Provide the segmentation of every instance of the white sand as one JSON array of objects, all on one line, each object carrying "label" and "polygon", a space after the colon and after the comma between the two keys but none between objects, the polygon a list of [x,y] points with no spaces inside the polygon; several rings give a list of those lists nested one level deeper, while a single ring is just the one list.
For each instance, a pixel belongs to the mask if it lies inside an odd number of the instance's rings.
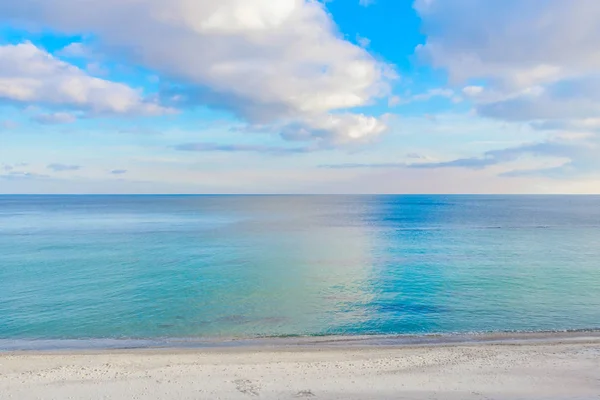
[{"label": "white sand", "polygon": [[590,339],[560,343],[492,344],[384,348],[380,347],[350,348],[321,347],[200,350],[145,350],[70,354],[60,353],[28,353],[0,355],[0,399],[179,399],[292,399],[296,398],[331,399],[600,399],[600,340]]}]

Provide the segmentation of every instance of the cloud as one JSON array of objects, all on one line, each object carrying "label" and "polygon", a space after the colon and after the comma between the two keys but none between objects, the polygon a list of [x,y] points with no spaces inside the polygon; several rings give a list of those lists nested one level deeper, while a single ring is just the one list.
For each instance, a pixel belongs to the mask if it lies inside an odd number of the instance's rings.
[{"label": "cloud", "polygon": [[[166,108],[144,98],[140,92],[126,85],[89,76],[82,70],[55,57],[31,43],[27,42],[21,44],[0,46],[0,99],[27,105],[36,104],[55,107],[63,107],[82,110],[91,115],[113,114],[128,114],[155,115],[169,112]],[[53,116],[41,117],[42,121],[56,120],[57,113]],[[58,114],[64,118],[65,114]]]},{"label": "cloud", "polygon": [[493,156],[487,153],[483,158],[468,158],[458,159],[450,161],[430,163],[419,163],[407,165],[411,168],[418,168],[427,169],[436,168],[459,167],[473,169],[481,169],[489,166],[498,164],[500,161]]},{"label": "cloud", "polygon": [[51,178],[47,175],[30,172],[24,171],[17,171],[11,170],[4,174],[0,174],[0,179],[7,180],[23,180],[42,179]]},{"label": "cloud", "polygon": [[16,169],[28,166],[28,164],[26,163],[7,164],[2,163],[4,164],[0,164],[1,169],[2,169],[5,171],[12,171]]},{"label": "cloud", "polygon": [[430,158],[425,155],[423,155],[419,153],[413,152],[405,154],[407,155],[404,156],[409,159],[415,159],[426,160]]},{"label": "cloud", "polygon": [[360,114],[334,114],[314,117],[291,123],[282,127],[279,132],[285,140],[302,141],[318,139],[327,144],[346,144],[350,142],[367,142],[377,137],[388,129],[386,122],[387,116],[381,118],[377,118]]},{"label": "cloud", "polygon": [[460,0],[417,0],[414,5],[423,22],[423,31],[427,36],[426,43],[417,49],[419,55],[434,66],[447,70],[453,83],[481,83],[465,87],[462,92],[476,103],[476,110],[483,116],[512,121],[542,120],[563,120],[567,124],[580,119],[592,118],[600,114],[600,73],[600,31],[597,24],[600,19],[600,2],[593,0],[564,1],[560,0],[510,0],[500,1]]},{"label": "cloud", "polygon": [[66,46],[56,53],[61,57],[80,58],[90,58],[92,53],[88,47],[83,44],[79,42],[74,42]]},{"label": "cloud", "polygon": [[306,153],[311,151],[314,149],[307,147],[293,147],[293,148],[274,146],[248,145],[234,144],[226,145],[228,144],[206,143],[187,143],[174,146],[175,150],[181,151],[200,152],[246,152],[257,153],[280,154],[291,154]]},{"label": "cloud", "polygon": [[561,0],[507,0],[500,2],[473,0],[416,0],[415,7],[423,20],[423,30],[427,37],[426,44],[419,49],[420,53],[436,66],[448,69],[453,79],[461,81],[475,77],[489,78],[505,85],[522,88],[554,81],[576,75],[594,73],[600,66],[600,48],[596,45],[600,40],[600,32],[597,28],[597,22],[600,17],[600,3],[594,0],[565,1]]},{"label": "cloud", "polygon": [[462,89],[463,94],[464,94],[469,97],[475,97],[480,95],[484,90],[484,88],[480,86],[472,85],[471,86],[467,86]]},{"label": "cloud", "polygon": [[104,68],[101,64],[96,62],[92,62],[87,64],[86,69],[89,74],[96,76],[104,76],[108,74],[108,70]]},{"label": "cloud", "polygon": [[375,0],[359,0],[359,5],[364,6],[362,7],[367,7],[375,3]]},{"label": "cloud", "polygon": [[454,91],[450,89],[440,88],[434,88],[436,89],[431,89],[424,93],[420,94],[413,95],[411,98],[412,101],[425,101],[430,99],[434,97],[442,97],[451,98],[455,96]]},{"label": "cloud", "polygon": [[42,114],[36,115],[31,119],[41,124],[49,125],[58,124],[66,124],[75,122],[78,118],[76,116],[70,113],[60,112],[56,112],[58,113]]},{"label": "cloud", "polygon": [[545,120],[587,120],[597,118],[600,114],[600,76],[566,79],[504,100],[481,104],[478,109],[481,115],[512,121]]},{"label": "cloud", "polygon": [[409,165],[406,163],[346,163],[342,164],[330,164],[320,165],[319,168],[334,169],[371,169],[369,168],[378,169],[401,168],[405,168]]},{"label": "cloud", "polygon": [[[319,168],[336,169],[384,169],[407,168],[415,167],[420,164],[405,162],[393,162],[379,163],[352,163],[332,164],[328,164],[320,165]],[[409,153],[405,155],[405,159],[414,160],[428,160],[429,157],[422,155],[418,153]]]},{"label": "cloud", "polygon": [[584,132],[600,133],[600,118],[582,118],[584,119],[572,120],[571,121],[565,120],[550,120],[537,122],[535,121],[530,124],[534,129],[543,130],[566,131],[573,133],[580,132]]},{"label": "cloud", "polygon": [[30,166],[26,163],[15,163],[13,164],[0,164],[0,170],[4,171],[4,173],[0,173],[0,179],[3,180],[17,181],[26,180],[43,179],[47,179],[51,177],[48,175],[23,170],[23,168]]},{"label": "cloud", "polygon": [[462,98],[455,93],[454,90],[445,88],[435,88],[425,91],[427,92],[411,95],[405,97],[397,96],[393,96],[389,99],[388,104],[389,107],[393,107],[400,104],[407,104],[415,102],[423,102],[428,101],[434,98],[446,98],[451,100],[456,103],[462,101]]},{"label": "cloud", "polygon": [[55,163],[47,166],[47,169],[49,169],[56,172],[75,171],[80,170],[82,166],[74,165],[69,165],[63,164]]},{"label": "cloud", "polygon": [[[49,27],[70,34],[90,34],[94,36],[93,53],[113,57],[149,69],[169,82],[162,94],[163,99],[172,101],[172,105],[206,105],[223,108],[251,123],[297,124],[304,125],[313,120],[326,120],[329,116],[342,112],[349,115],[351,108],[367,105],[389,93],[389,79],[394,76],[389,66],[377,60],[364,49],[342,38],[330,16],[320,2],[305,0],[175,0],[167,2],[152,0],[125,1],[119,0],[53,0],[23,0],[19,2],[0,2],[0,18],[6,21],[21,21],[24,26]],[[355,120],[359,124],[350,130],[359,138],[384,130],[370,128],[358,135],[362,120],[359,115]],[[337,131],[328,136],[338,137],[341,133]],[[318,139],[325,135],[318,129]]]},{"label": "cloud", "polygon": [[322,168],[345,169],[383,168],[403,168],[426,169],[430,169],[454,167],[459,167],[471,169],[482,169],[486,167],[500,163],[501,162],[486,154],[485,158],[468,158],[449,161],[431,163],[433,162],[411,163],[404,162],[394,163],[357,163],[335,164],[328,164],[320,166]]},{"label": "cloud", "polygon": [[453,168],[482,169],[492,166],[513,162],[527,156],[531,156],[539,158],[549,158],[558,160],[559,165],[548,168],[522,169],[505,172],[500,175],[508,177],[525,176],[542,176],[565,179],[581,176],[598,174],[600,170],[600,159],[598,155],[600,144],[595,137],[594,140],[558,141],[551,140],[537,143],[533,143],[504,149],[488,151],[481,157],[465,158],[442,162],[430,163],[410,164],[410,168],[430,169],[455,167]]},{"label": "cloud", "polygon": [[110,174],[115,175],[123,175],[127,173],[128,171],[124,169],[115,169],[110,171]]},{"label": "cloud", "polygon": [[366,48],[370,46],[371,40],[365,37],[363,37],[357,34],[356,39],[357,42],[361,47]]}]

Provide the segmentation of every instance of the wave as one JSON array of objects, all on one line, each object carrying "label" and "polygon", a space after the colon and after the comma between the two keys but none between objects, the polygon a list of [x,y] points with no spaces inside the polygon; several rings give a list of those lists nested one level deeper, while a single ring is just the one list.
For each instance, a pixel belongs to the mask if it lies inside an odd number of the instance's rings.
[{"label": "wave", "polygon": [[344,346],[351,347],[403,346],[460,345],[494,343],[545,343],[582,340],[600,340],[600,328],[591,328],[587,329],[574,329],[535,331],[505,331],[409,334],[386,334],[332,335],[327,334],[262,336],[243,338],[239,337],[219,338],[162,338],[152,339],[130,338],[110,338],[54,339],[0,339],[0,352],[59,351],[128,350],[159,349],[194,349],[227,348],[296,347]]}]

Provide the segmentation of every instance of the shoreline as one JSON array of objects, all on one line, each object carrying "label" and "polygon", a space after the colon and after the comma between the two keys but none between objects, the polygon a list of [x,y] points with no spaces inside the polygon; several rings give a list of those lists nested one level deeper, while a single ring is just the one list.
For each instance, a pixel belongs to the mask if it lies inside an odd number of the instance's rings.
[{"label": "shoreline", "polygon": [[99,351],[17,352],[0,354],[0,399],[18,399],[23,400],[79,398],[92,400],[132,398],[154,400],[180,399],[185,400],[212,399],[288,399],[307,398],[328,400],[389,399],[429,400],[433,399],[466,400],[500,399],[511,400],[597,399],[600,392],[600,337],[562,336],[550,342],[537,339],[521,341],[482,342],[393,346],[384,345],[374,346],[334,345],[325,341],[308,345],[243,347],[118,349]]},{"label": "shoreline", "polygon": [[279,348],[284,349],[346,348],[412,347],[476,345],[495,344],[547,344],[567,342],[600,342],[600,330],[591,330],[520,332],[495,332],[471,334],[435,334],[413,335],[350,335],[237,338],[170,338],[148,339],[0,339],[0,355],[13,353],[78,352],[95,352],[127,350],[177,350],[240,349],[251,349],[255,350]]}]

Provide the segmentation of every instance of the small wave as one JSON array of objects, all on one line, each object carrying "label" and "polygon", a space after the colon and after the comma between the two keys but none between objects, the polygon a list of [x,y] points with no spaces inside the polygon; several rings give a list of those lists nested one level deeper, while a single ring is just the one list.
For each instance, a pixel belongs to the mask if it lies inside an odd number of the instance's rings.
[{"label": "small wave", "polygon": [[600,328],[532,331],[510,330],[500,331],[406,334],[359,334],[355,335],[322,333],[312,334],[288,334],[248,337],[178,338],[136,339],[125,338],[89,339],[0,339],[0,352],[43,351],[132,350],[155,349],[185,349],[226,348],[233,347],[237,348],[271,346],[355,346],[373,347],[382,346],[437,345],[453,344],[535,342],[551,342],[567,340],[581,340],[600,339]]}]

